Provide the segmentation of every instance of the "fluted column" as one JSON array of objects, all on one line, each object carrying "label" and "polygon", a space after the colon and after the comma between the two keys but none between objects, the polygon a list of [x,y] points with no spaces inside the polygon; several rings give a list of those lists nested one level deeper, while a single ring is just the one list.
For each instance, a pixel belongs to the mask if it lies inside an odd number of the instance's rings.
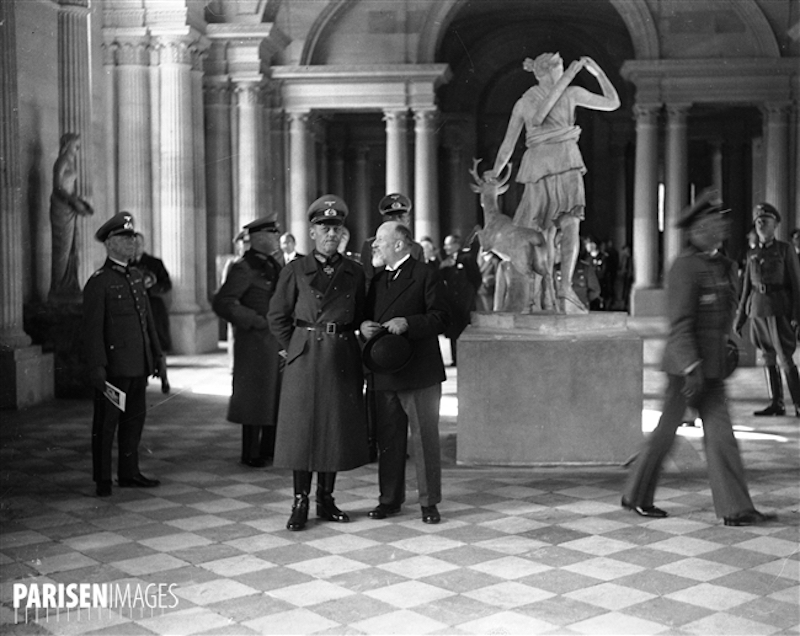
[{"label": "fluted column", "polygon": [[148,241],[153,245],[153,224],[150,119],[151,107],[149,96],[149,64],[150,54],[147,42],[143,40],[117,41],[116,54],[117,67],[116,72],[118,116],[116,153],[117,187],[116,199],[120,209],[133,213],[138,229],[148,236]]},{"label": "fluted column", "polygon": [[117,159],[118,104],[117,93],[117,78],[118,68],[116,64],[116,53],[118,45],[115,41],[103,42],[102,48],[103,58],[104,85],[105,91],[104,99],[108,114],[103,120],[103,133],[105,141],[104,147],[105,151],[104,160],[107,167],[105,174],[106,180],[104,184],[106,192],[106,203],[109,212],[118,212],[116,187],[117,177],[116,163]]},{"label": "fluted column", "polygon": [[414,110],[415,128],[415,163],[414,168],[415,186],[414,232],[416,239],[426,235],[433,239],[434,244],[438,244],[439,235],[438,193],[437,189],[438,179],[436,152],[436,134],[434,125],[437,117],[436,110]]},{"label": "fluted column", "polygon": [[711,142],[711,160],[712,186],[721,193],[723,189],[723,144],[721,140],[716,140]]},{"label": "fluted column", "polygon": [[311,202],[309,176],[308,170],[309,142],[308,126],[310,117],[308,112],[290,112],[289,118],[290,168],[289,176],[290,182],[289,231],[296,237],[298,250],[303,253],[308,253],[311,249],[306,212]]},{"label": "fluted column", "polygon": [[20,152],[20,142],[16,53],[15,9],[13,2],[1,2],[0,7],[0,82],[4,89],[0,92],[0,300],[0,348],[16,349],[30,344],[30,339],[23,330],[23,296],[22,281],[23,263]]},{"label": "fluted column", "polygon": [[[87,201],[92,201],[93,146],[90,120],[92,92],[90,82],[89,55],[88,0],[59,0],[57,41],[58,45],[59,127],[60,136],[66,133],[78,133],[81,137],[81,149],[77,157],[77,171],[76,194]],[[92,229],[96,222],[91,216],[79,216],[77,220],[78,262],[78,280],[83,283],[95,269],[91,260],[91,243]]]},{"label": "fluted column", "polygon": [[197,284],[194,259],[195,219],[194,158],[192,107],[191,54],[188,42],[165,39],[159,43],[160,90],[161,94],[160,111],[161,216],[160,220],[162,257],[173,280],[172,314],[194,313],[200,310],[196,301]]},{"label": "fluted column", "polygon": [[383,118],[386,124],[386,193],[393,193],[398,192],[408,195],[408,157],[407,134],[407,112],[403,110],[385,110]]},{"label": "fluted column", "polygon": [[286,127],[287,123],[285,114],[280,106],[276,104],[273,97],[273,105],[270,110],[270,131],[272,151],[270,155],[271,171],[271,191],[270,195],[273,209],[277,211],[278,219],[284,231],[289,231],[290,223],[290,215],[287,202],[287,188],[288,184],[287,173],[287,160],[288,154]]},{"label": "fluted column", "polygon": [[238,203],[235,215],[236,217],[235,226],[240,227],[262,216],[259,198],[259,182],[260,174],[259,147],[260,132],[258,99],[260,88],[256,82],[236,82],[235,92],[236,98],[236,115],[238,123],[237,172]]},{"label": "fluted column", "polygon": [[369,146],[365,144],[360,144],[355,149],[354,180],[354,200],[349,204],[353,220],[348,223],[352,233],[359,233],[365,236],[370,236],[370,227],[373,216],[369,204],[369,181],[368,176]]},{"label": "fluted column", "polygon": [[206,175],[208,214],[206,249],[213,260],[209,259],[209,271],[207,276],[209,291],[214,290],[219,283],[216,273],[216,266],[211,270],[211,262],[215,264],[217,255],[231,254],[233,250],[232,241],[234,234],[234,220],[232,198],[232,168],[233,154],[231,132],[231,110],[232,87],[227,78],[206,79],[204,106],[205,110]]},{"label": "fluted column", "polygon": [[636,147],[634,195],[633,246],[635,277],[635,289],[646,289],[655,287],[658,282],[657,204],[658,138],[658,116],[660,105],[635,105],[634,110],[636,121]]},{"label": "fluted column", "polygon": [[681,230],[675,227],[680,212],[688,202],[688,178],[687,167],[688,163],[687,112],[690,105],[678,104],[668,104],[667,109],[666,140],[666,179],[664,233],[664,262],[666,270],[681,250]]},{"label": "fluted column", "polygon": [[[204,134],[203,79],[203,61],[206,53],[199,47],[192,47],[190,51],[192,55],[191,80],[192,100],[192,116],[194,207],[195,218],[194,251],[196,290],[196,301],[202,311],[211,311],[206,285],[209,269],[214,268],[213,263],[209,263],[206,240],[207,232],[207,191],[205,175],[206,156]],[[210,288],[212,292],[216,289],[215,285]]]},{"label": "fluted column", "polygon": [[[788,154],[789,144],[789,105],[784,103],[768,103],[763,106],[764,124],[764,133],[766,144],[765,200],[775,206],[784,217],[788,211],[789,199],[788,193],[789,189],[789,158]],[[780,240],[787,240],[792,227],[789,223],[784,222],[778,225],[777,235]]]}]

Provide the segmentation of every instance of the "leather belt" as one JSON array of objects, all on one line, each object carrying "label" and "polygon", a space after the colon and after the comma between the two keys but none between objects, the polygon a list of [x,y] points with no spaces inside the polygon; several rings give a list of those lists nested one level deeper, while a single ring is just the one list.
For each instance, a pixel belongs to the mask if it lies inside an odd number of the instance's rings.
[{"label": "leather belt", "polygon": [[354,323],[349,323],[345,324],[336,322],[318,323],[313,323],[298,319],[295,323],[296,326],[311,331],[320,331],[329,334],[339,334],[354,331]]},{"label": "leather belt", "polygon": [[780,284],[770,284],[760,283],[755,285],[756,291],[759,293],[766,294],[781,291],[788,289],[787,286]]}]

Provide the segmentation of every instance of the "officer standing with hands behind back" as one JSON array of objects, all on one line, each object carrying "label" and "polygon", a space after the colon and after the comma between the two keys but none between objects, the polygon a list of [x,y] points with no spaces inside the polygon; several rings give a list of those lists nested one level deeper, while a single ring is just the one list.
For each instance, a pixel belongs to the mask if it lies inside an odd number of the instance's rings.
[{"label": "officer standing with hands behind back", "polygon": [[[90,277],[83,290],[83,352],[91,386],[95,389],[92,437],[93,472],[97,495],[102,497],[112,495],[112,453],[114,436],[117,429],[119,456],[117,473],[119,487],[156,487],[161,483],[140,474],[138,450],[146,414],[146,389],[148,376],[153,375],[161,378],[163,393],[169,392],[165,358],[160,347],[141,272],[128,264],[134,256],[135,242],[132,214],[121,211],[100,227],[95,234],[97,240],[104,243],[108,256],[103,266]],[[125,410],[121,411],[105,397],[106,381],[126,394]]]},{"label": "officer standing with hands behind back", "polygon": [[783,368],[794,407],[796,417],[800,417],[800,375],[793,360],[800,321],[800,264],[792,246],[775,238],[776,229],[782,218],[777,210],[768,203],[759,203],[753,210],[757,243],[747,254],[742,290],[734,328],[740,337],[747,317],[751,320],[750,338],[754,345],[761,350],[766,370],[771,403],[765,409],[754,412],[754,416],[781,416],[785,414],[782,380],[779,365]]}]

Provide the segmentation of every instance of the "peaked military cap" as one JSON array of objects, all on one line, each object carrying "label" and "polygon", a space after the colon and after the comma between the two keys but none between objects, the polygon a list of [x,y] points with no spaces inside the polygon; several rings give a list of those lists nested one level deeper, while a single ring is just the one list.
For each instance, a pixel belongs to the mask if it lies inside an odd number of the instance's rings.
[{"label": "peaked military cap", "polygon": [[712,188],[708,188],[701,193],[697,198],[694,203],[688,206],[680,213],[678,222],[675,224],[677,228],[687,229],[702,218],[712,214],[723,214],[729,212],[731,209],[722,209],[722,202],[718,190]]},{"label": "peaked military cap", "polygon": [[408,197],[399,193],[392,193],[383,197],[379,203],[379,211],[382,215],[387,216],[400,214],[411,211],[412,207],[412,203]]},{"label": "peaked military cap", "polygon": [[753,210],[753,220],[761,216],[768,216],[774,218],[777,224],[781,222],[781,216],[775,207],[768,203],[763,202],[756,205]]},{"label": "peaked military cap", "polygon": [[243,229],[247,234],[251,234],[262,231],[276,233],[280,231],[277,223],[272,216],[268,217],[263,217],[251,222],[243,227]]},{"label": "peaked military cap", "polygon": [[310,223],[315,224],[319,223],[323,224],[342,225],[348,213],[348,207],[344,201],[338,196],[331,194],[326,194],[315,200],[308,208],[308,218]]},{"label": "peaked military cap", "polygon": [[95,233],[95,237],[99,242],[104,242],[109,238],[113,236],[122,235],[132,236],[135,234],[133,220],[133,216],[127,212],[119,212],[101,226]]}]

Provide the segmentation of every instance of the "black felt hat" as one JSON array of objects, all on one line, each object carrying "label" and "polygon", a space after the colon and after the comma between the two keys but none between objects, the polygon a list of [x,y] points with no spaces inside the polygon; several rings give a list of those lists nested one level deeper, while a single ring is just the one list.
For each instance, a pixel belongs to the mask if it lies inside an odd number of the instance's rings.
[{"label": "black felt hat", "polygon": [[367,341],[362,353],[362,358],[365,366],[373,372],[387,374],[395,373],[403,369],[408,363],[412,356],[411,345],[406,337],[390,333],[387,329],[382,328]]},{"label": "black felt hat", "polygon": [[249,234],[251,234],[264,231],[274,233],[278,233],[280,229],[273,216],[259,218],[242,227]]}]

